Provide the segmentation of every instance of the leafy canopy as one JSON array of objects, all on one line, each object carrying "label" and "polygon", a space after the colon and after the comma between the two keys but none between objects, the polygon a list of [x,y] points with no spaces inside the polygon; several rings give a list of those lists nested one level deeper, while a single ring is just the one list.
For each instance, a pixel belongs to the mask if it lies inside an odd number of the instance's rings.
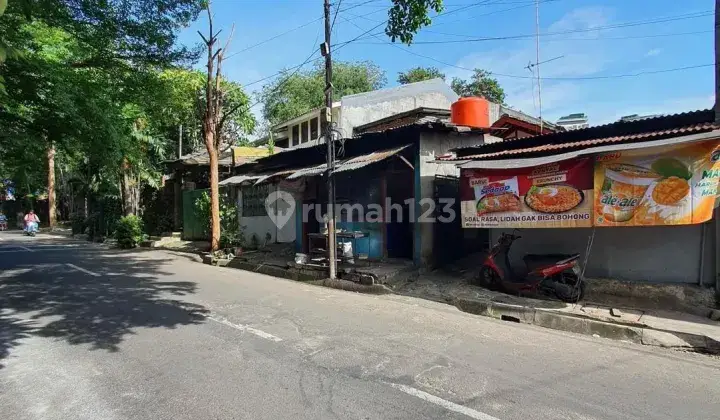
[{"label": "leafy canopy", "polygon": [[435,67],[417,67],[409,69],[405,72],[399,72],[397,82],[401,84],[406,84],[413,83],[436,78],[440,78],[445,80],[445,74],[441,72]]},{"label": "leafy canopy", "polygon": [[[318,61],[312,69],[279,79],[263,88],[260,97],[263,107],[263,116],[273,125],[289,120],[324,104],[324,66]],[[337,99],[343,96],[371,91],[382,88],[386,84],[385,72],[372,62],[366,61],[362,62],[334,62],[332,79],[333,87],[333,97]]]},{"label": "leafy canopy", "polygon": [[432,11],[439,13],[443,11],[443,0],[392,0],[393,5],[388,12],[388,22],[385,31],[394,43],[397,39],[406,44],[411,44],[416,33],[422,28],[431,24],[430,13]]},{"label": "leafy canopy", "polygon": [[459,78],[453,78],[451,85],[452,89],[461,97],[472,96],[484,97],[493,103],[504,104],[506,96],[504,90],[496,79],[492,77],[490,72],[480,69],[475,69],[469,80],[463,80]]}]

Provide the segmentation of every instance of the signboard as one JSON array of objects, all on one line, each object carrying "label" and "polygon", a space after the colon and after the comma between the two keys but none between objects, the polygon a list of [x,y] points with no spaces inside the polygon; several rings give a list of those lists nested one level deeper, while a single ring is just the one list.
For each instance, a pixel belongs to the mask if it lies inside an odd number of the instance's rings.
[{"label": "signboard", "polygon": [[588,227],[592,225],[593,182],[592,169],[593,161],[590,157],[563,161],[535,167],[503,170],[473,169],[462,169],[460,189],[462,225],[466,228],[540,228],[563,227]]},{"label": "signboard", "polygon": [[718,181],[720,177],[720,146],[717,140],[687,144],[604,153],[596,156],[594,183],[595,194],[593,223],[597,226],[635,226],[680,225],[701,223],[711,219],[718,190]]}]

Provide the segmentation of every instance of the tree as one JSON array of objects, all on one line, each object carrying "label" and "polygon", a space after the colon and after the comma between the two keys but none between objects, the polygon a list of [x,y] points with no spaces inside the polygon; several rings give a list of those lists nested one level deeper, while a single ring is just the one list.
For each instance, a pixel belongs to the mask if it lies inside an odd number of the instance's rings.
[{"label": "tree", "polygon": [[[133,144],[132,123],[123,112],[126,103],[142,97],[137,95],[142,89],[147,96],[147,85],[137,83],[136,79],[168,65],[192,60],[197,53],[175,43],[179,29],[194,20],[200,10],[200,0],[139,0],[131,2],[79,2],[75,0],[11,1],[0,23],[0,58],[4,80],[0,80],[0,92],[3,108],[0,132],[9,141],[8,152],[22,159],[3,166],[4,171],[27,180],[39,178],[27,172],[45,173],[47,194],[49,199],[49,219],[52,227],[55,210],[55,165],[59,159],[66,159],[80,151],[100,162],[100,166],[114,165],[116,173],[128,168],[128,153],[138,148]],[[37,165],[35,156],[44,156],[45,165]],[[28,183],[27,189],[29,193],[38,189]]]},{"label": "tree", "polygon": [[492,77],[490,72],[480,69],[475,69],[473,74],[469,80],[464,80],[457,78],[453,78],[451,85],[452,89],[461,97],[476,96],[485,98],[492,102],[499,104],[503,104],[505,100],[505,92],[496,79]]},{"label": "tree", "polygon": [[[274,125],[298,116],[315,108],[323,107],[324,101],[324,64],[318,61],[313,68],[306,71],[296,72],[286,77],[277,80],[263,87],[260,97],[263,107],[263,115],[270,125]],[[372,62],[366,61],[362,62],[334,62],[332,79],[333,87],[333,98],[338,99],[343,96],[371,91],[382,88],[386,84],[385,72]]]},{"label": "tree", "polygon": [[441,73],[437,68],[433,67],[416,67],[408,70],[408,71],[399,73],[397,81],[401,84],[406,84],[413,83],[436,78],[440,78],[445,80],[445,74]]},{"label": "tree", "polygon": [[[207,50],[207,75],[205,89],[205,107],[202,122],[203,137],[209,157],[210,181],[210,235],[211,251],[218,251],[220,244],[220,213],[218,157],[222,140],[221,134],[228,114],[223,114],[222,104],[225,100],[226,94],[222,89],[222,67],[223,59],[233,35],[234,27],[229,36],[224,47],[216,48],[219,32],[214,32],[210,0],[206,4],[209,28],[207,37],[200,33]],[[243,105],[237,105],[227,112],[233,112],[240,109]]]},{"label": "tree", "polygon": [[416,33],[423,27],[432,24],[429,15],[431,11],[438,13],[442,12],[443,8],[443,0],[392,0],[393,5],[388,13],[388,22],[385,31],[394,43],[397,39],[406,44],[411,44]]}]

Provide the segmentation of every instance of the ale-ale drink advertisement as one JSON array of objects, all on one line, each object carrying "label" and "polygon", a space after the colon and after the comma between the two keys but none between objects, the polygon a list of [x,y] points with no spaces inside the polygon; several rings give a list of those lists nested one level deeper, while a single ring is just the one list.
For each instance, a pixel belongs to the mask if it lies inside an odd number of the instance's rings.
[{"label": "ale-ale drink advertisement", "polygon": [[718,181],[720,177],[720,142],[713,140],[687,144],[603,153],[596,156],[594,179],[595,198],[593,224],[597,226],[639,226],[680,225],[701,223],[711,219],[718,190]]},{"label": "ale-ale drink advertisement", "polygon": [[592,225],[593,158],[580,158],[567,160],[529,168],[492,170],[486,169],[462,169],[460,188],[462,225],[466,228],[540,228],[563,227],[588,227]]}]

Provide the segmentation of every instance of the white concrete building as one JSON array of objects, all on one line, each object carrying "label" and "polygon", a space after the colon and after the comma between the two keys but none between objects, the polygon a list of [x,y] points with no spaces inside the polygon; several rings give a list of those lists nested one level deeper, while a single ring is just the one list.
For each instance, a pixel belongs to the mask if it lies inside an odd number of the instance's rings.
[{"label": "white concrete building", "polygon": [[589,127],[587,114],[583,113],[574,113],[562,117],[555,123],[567,130],[574,130],[587,128]]},{"label": "white concrete building", "polygon": [[[351,138],[354,134],[354,127],[361,126],[390,116],[420,108],[450,109],[450,105],[458,99],[458,95],[440,78],[428,80],[375,91],[345,96],[333,103],[332,114],[332,121],[336,122],[335,129],[339,131],[343,138]],[[284,148],[305,147],[324,142],[324,121],[323,108],[318,108],[290,120],[277,125],[272,128],[275,145]]]}]

